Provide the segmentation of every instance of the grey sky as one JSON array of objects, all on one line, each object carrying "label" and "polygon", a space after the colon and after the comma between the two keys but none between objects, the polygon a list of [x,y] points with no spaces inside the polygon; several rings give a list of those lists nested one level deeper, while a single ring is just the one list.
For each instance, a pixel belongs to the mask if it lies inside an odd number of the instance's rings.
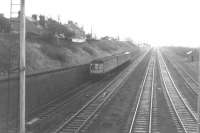
[{"label": "grey sky", "polygon": [[[119,35],[122,39],[125,38],[130,37],[136,42],[148,42],[155,45],[171,45],[194,46],[200,46],[200,0],[50,0],[26,0],[26,14],[30,15],[34,13],[39,14],[43,14],[50,17],[57,18],[59,14],[63,23],[69,20],[77,21],[79,25],[84,26],[86,31],[89,32],[92,25],[93,31],[98,36],[104,36],[106,35],[115,36]],[[9,6],[10,0],[1,0],[0,12],[5,12],[9,17]]]}]

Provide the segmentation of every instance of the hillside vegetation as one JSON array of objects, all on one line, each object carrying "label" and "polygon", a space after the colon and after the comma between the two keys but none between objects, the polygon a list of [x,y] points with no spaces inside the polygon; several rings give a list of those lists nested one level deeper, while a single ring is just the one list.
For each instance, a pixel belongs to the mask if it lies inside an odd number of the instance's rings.
[{"label": "hillside vegetation", "polygon": [[168,51],[166,52],[171,51],[172,54],[168,54],[174,59],[178,62],[179,62],[185,67],[190,71],[192,71],[192,73],[196,73],[191,75],[197,75],[194,77],[198,77],[198,74],[197,74],[199,67],[199,52],[198,54],[199,49],[198,48],[194,48],[180,47],[167,47],[163,50],[166,51],[164,50]]},{"label": "hillside vegetation", "polygon": [[[98,40],[81,43],[76,43],[70,42],[63,40],[59,40],[59,44],[48,43],[42,40],[36,40],[34,41],[27,41],[26,44],[26,54],[27,68],[28,72],[34,72],[50,70],[59,68],[75,66],[76,65],[84,64],[90,62],[91,60],[114,54],[119,53],[124,51],[135,50],[138,48],[131,43],[125,42],[106,40]],[[16,36],[12,35],[2,35],[1,33],[0,38],[0,65],[1,63],[0,70],[5,72],[7,68],[8,70],[9,62],[9,54],[10,52],[11,69],[16,69],[18,65],[19,53],[18,54],[19,48],[19,42]]]},{"label": "hillside vegetation", "polygon": [[194,61],[195,62],[199,60],[198,57],[199,57],[198,52],[198,48],[194,48],[184,47],[165,47],[169,49],[179,56],[181,56],[183,58],[188,61],[192,61],[193,62]]},{"label": "hillside vegetation", "polygon": [[[57,21],[50,18],[46,19],[45,16],[40,15],[39,17],[36,15],[32,15],[32,17],[26,17],[26,57],[27,69],[28,73],[31,73],[44,71],[66,67],[77,66],[75,65],[85,64],[95,59],[131,50],[136,50],[137,48],[135,45],[129,42],[125,42],[117,41],[117,39],[111,37],[103,38],[99,40],[92,38],[92,35],[88,34],[86,35],[84,29],[75,22],[69,20],[67,24],[63,24]],[[0,22],[0,70],[0,75],[4,75],[8,70],[13,71],[17,71],[19,64],[19,27],[18,23],[12,24],[8,23],[9,21],[7,18],[1,17]],[[81,42],[75,42],[72,40],[81,40]]]}]

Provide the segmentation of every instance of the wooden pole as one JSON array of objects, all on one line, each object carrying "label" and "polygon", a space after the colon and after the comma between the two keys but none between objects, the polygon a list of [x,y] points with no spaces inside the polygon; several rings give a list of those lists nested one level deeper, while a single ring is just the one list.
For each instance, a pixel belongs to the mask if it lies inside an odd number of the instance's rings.
[{"label": "wooden pole", "polygon": [[19,99],[20,105],[20,130],[19,128],[20,133],[24,133],[26,132],[25,125],[25,67],[26,69],[25,62],[25,33],[26,35],[25,30],[25,0],[21,0],[20,15],[20,92],[19,90],[20,94],[18,95],[20,95]]},{"label": "wooden pole", "polygon": [[[200,133],[200,94],[198,90],[197,116],[198,115],[198,122],[197,122],[197,133]],[[198,48],[198,57],[199,57],[199,59],[198,59],[198,83],[199,83],[199,85],[200,85],[200,47]],[[200,87],[200,86],[199,87]],[[200,89],[200,88],[199,88]]]}]

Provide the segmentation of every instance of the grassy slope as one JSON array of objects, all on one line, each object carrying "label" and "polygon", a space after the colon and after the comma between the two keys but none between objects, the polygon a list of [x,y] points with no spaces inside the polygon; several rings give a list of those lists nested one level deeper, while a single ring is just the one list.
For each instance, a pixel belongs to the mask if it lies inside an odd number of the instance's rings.
[{"label": "grassy slope", "polygon": [[[175,54],[183,59],[182,62],[183,62],[189,66],[191,66],[197,70],[198,68],[198,64],[199,58],[197,57],[199,57],[198,53],[198,49],[196,48],[179,47],[178,47],[169,47],[167,48],[175,53]],[[189,50],[190,52],[192,49],[193,53],[194,54],[188,55],[186,54]],[[195,61],[192,61],[192,55],[193,55],[193,60]]]},{"label": "grassy slope", "polygon": [[[27,53],[27,68],[28,72],[36,72],[49,70],[64,67],[69,67],[73,66],[87,63],[94,59],[99,58],[117,53],[118,53],[132,49],[132,50],[136,49],[136,47],[126,42],[112,41],[104,40],[87,42],[83,43],[71,43],[64,41],[60,40],[57,44],[49,44],[45,42],[38,40],[33,42],[27,41],[27,47],[26,45]],[[0,35],[0,71],[5,70],[7,67],[7,63],[8,51],[6,51],[7,47],[15,47],[12,51],[16,54],[12,56],[12,60],[16,63],[12,63],[13,68],[17,66],[17,62],[16,62],[18,57],[17,50],[18,43],[17,43],[16,39],[11,39],[14,37]]]},{"label": "grassy slope", "polygon": [[[182,64],[186,69],[186,70],[191,71],[192,75],[194,75],[194,77],[198,77],[198,66],[199,68],[198,63],[199,63],[198,60],[199,62],[198,55],[198,50],[196,47],[195,49],[183,47],[167,47],[167,51],[168,50],[172,52],[174,53],[167,55],[174,59],[178,62]],[[193,50],[194,54],[193,53],[194,57],[194,61],[191,60],[191,55],[189,55],[185,54],[189,51],[192,50]]]},{"label": "grassy slope", "polygon": [[166,47],[169,49],[179,56],[180,56],[185,59],[190,59],[188,58],[192,55],[187,55],[186,53],[190,51],[193,51],[194,60],[197,61],[198,59],[198,49],[196,48],[182,47]]}]

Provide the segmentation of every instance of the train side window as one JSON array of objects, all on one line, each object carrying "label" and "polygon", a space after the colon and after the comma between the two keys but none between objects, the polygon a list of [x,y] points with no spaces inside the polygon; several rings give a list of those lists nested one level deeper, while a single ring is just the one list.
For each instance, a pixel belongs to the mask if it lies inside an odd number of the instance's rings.
[{"label": "train side window", "polygon": [[103,64],[100,64],[100,68],[102,71],[103,67]]},{"label": "train side window", "polygon": [[99,70],[103,69],[103,64],[99,64],[98,68]]},{"label": "train side window", "polygon": [[95,65],[95,69],[98,69],[98,66],[100,65],[96,64]]},{"label": "train side window", "polygon": [[90,68],[92,71],[93,67],[93,64],[90,64]]}]

